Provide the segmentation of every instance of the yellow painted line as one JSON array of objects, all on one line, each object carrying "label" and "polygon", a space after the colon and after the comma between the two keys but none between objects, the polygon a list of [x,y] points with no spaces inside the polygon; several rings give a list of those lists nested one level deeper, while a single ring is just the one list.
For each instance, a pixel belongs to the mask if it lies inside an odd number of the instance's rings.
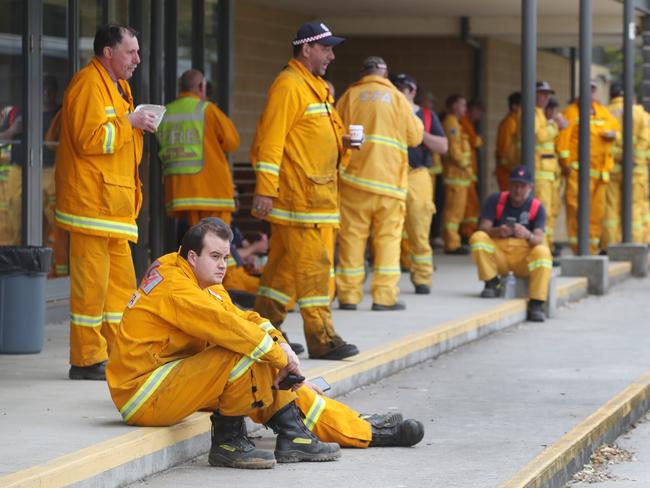
[{"label": "yellow painted line", "polygon": [[[0,478],[0,485],[4,488],[59,487],[89,479],[104,472],[209,431],[210,427],[209,413],[197,413],[180,423],[170,427],[150,428],[136,428],[131,432],[57,458],[44,464],[32,467]],[[476,313],[463,318],[449,321],[424,332],[415,333],[384,346],[360,353],[352,359],[341,361],[335,367],[312,368],[306,372],[309,377],[324,376],[329,383],[334,383],[382,365],[410,354],[444,342],[469,332],[476,331],[489,324],[526,310],[526,299],[513,299],[488,310]]]},{"label": "yellow painted line", "polygon": [[61,487],[89,479],[105,471],[204,433],[210,430],[209,413],[198,413],[171,427],[139,428],[131,432],[57,458],[49,462],[11,474],[0,479],[0,485],[4,488],[22,488],[41,487],[54,488]]},{"label": "yellow painted line", "polygon": [[586,291],[588,287],[588,279],[585,277],[576,277],[570,281],[557,286],[556,293],[556,297],[559,299],[569,296],[573,293],[578,291],[582,289]]},{"label": "yellow painted line", "polygon": [[503,484],[498,488],[541,488],[583,451],[591,448],[592,444],[604,435],[620,422],[643,401],[650,397],[650,370],[609,401],[586,419],[546,449],[511,479]]},{"label": "yellow painted line", "polygon": [[632,267],[631,262],[627,261],[622,262],[614,262],[610,263],[608,269],[608,273],[610,277],[616,277],[622,275],[631,273],[631,269]]}]

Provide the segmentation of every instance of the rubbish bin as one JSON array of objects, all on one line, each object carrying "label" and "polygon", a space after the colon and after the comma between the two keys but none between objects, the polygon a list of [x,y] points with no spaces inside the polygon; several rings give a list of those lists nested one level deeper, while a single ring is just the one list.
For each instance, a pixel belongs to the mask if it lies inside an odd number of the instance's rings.
[{"label": "rubbish bin", "polygon": [[46,247],[30,246],[0,246],[0,354],[15,354],[38,353],[42,350],[43,342],[45,314],[45,293],[46,277],[51,265],[52,249]]}]

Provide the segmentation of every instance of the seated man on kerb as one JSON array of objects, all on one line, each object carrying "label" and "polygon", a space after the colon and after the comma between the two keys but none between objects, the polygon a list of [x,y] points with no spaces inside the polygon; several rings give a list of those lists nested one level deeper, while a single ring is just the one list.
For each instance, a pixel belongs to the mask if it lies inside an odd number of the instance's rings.
[{"label": "seated man on kerb", "polygon": [[494,298],[500,295],[501,281],[498,276],[505,277],[511,272],[518,277],[529,277],[529,300],[527,314],[528,320],[539,322],[545,321],[543,305],[547,299],[553,261],[550,250],[544,243],[544,235],[546,216],[546,210],[539,200],[533,196],[533,177],[530,170],[525,166],[518,166],[512,170],[509,180],[509,191],[493,194],[487,198],[482,209],[478,230],[469,238],[472,257],[478,268],[479,279],[485,282],[485,286],[480,296],[484,298]]},{"label": "seated man on kerb", "polygon": [[[403,420],[400,414],[362,415],[341,403],[323,396],[316,386],[300,379],[303,375],[299,360],[278,330],[256,312],[238,310],[221,284],[226,272],[232,234],[231,229],[218,218],[204,218],[186,232],[178,252],[165,255],[153,263],[129,302],[119,326],[107,368],[107,381],[113,401],[127,424],[143,426],[169,426],[198,411],[211,411],[212,435],[209,463],[214,466],[255,469],[273,467],[276,462],[331,461],[340,457],[340,447],[409,446],[417,444],[425,435],[422,423],[413,419]],[[247,435],[245,416],[272,429],[277,435],[274,453],[257,449]],[[282,389],[289,379],[299,382],[287,389]]]}]

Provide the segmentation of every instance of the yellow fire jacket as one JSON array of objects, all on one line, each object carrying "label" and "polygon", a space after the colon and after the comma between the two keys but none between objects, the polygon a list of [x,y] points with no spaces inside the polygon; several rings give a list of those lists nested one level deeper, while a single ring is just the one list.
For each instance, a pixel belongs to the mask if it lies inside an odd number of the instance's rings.
[{"label": "yellow fire jacket", "polygon": [[[535,145],[535,179],[555,180],[558,167],[558,162],[556,152],[556,139],[558,135],[558,130],[555,121],[547,119],[544,109],[536,106],[534,117]],[[521,161],[521,165],[527,163],[521,159],[521,147],[522,143],[521,110],[519,110],[515,119],[516,127],[516,134],[514,155],[515,161]]]},{"label": "yellow fire jacket", "polygon": [[273,197],[273,210],[265,219],[276,224],[304,226],[339,226],[337,166],[345,152],[342,141],[344,127],[334,107],[325,82],[322,78],[314,76],[297,60],[291,59],[286,67],[278,76],[270,88],[264,110],[258,122],[251,150],[251,160],[256,173],[255,195]]},{"label": "yellow fire jacket", "polygon": [[138,231],[135,221],[142,203],[141,183],[138,174],[138,165],[142,157],[143,135],[141,129],[133,129],[126,116],[134,109],[132,96],[128,83],[123,80],[117,81],[124,97],[98,60],[94,57],[88,65],[79,71],[72,79],[66,91],[61,112],[61,131],[55,171],[57,201],[55,215],[58,225],[69,231],[95,235],[127,238],[133,242],[137,241]]},{"label": "yellow fire jacket", "polygon": [[[632,113],[633,125],[633,134],[634,164],[639,165],[647,165],[647,152],[646,154],[648,125],[646,123],[646,113],[642,105],[634,104]],[[624,101],[623,97],[617,97],[612,99],[608,108],[611,113],[617,120],[621,128],[623,128],[623,121]],[[619,173],[622,171],[621,162],[623,155],[623,143],[622,137],[614,142],[612,149],[612,153],[614,160],[613,173]]]},{"label": "yellow fire jacket", "polygon": [[[204,152],[204,167],[198,174],[176,175],[165,176],[165,205],[168,213],[172,215],[176,212],[198,210],[220,210],[235,211],[233,178],[225,153],[232,152],[238,149],[240,144],[240,137],[232,121],[213,103],[209,103],[205,111],[203,148]],[[180,92],[179,97],[190,97],[199,98],[194,94],[187,92]]]},{"label": "yellow fire jacket", "polygon": [[[590,120],[590,140],[591,156],[590,173],[592,178],[598,178],[608,182],[613,165],[612,148],[614,141],[605,139],[602,135],[609,131],[616,131],[618,140],[620,137],[620,127],[618,121],[604,106],[597,102],[592,102],[592,114]],[[579,167],[578,151],[579,143],[579,104],[575,101],[565,109],[563,113],[569,124],[566,128],[561,131],[557,140],[557,147],[561,166],[569,166],[576,171]]]},{"label": "yellow fire jacket", "polygon": [[421,120],[414,114],[412,106],[388,79],[373,74],[362,78],[350,86],[337,102],[337,108],[345,125],[356,124],[364,126],[365,142],[360,150],[352,152],[349,159],[338,169],[342,183],[369,192],[405,200],[408,186],[408,148],[417,146],[422,143],[424,126]]},{"label": "yellow fire jacket", "polygon": [[502,119],[498,126],[495,156],[497,165],[504,166],[510,168],[517,165],[514,159],[514,147],[516,143],[518,111],[511,111]]},{"label": "yellow fire jacket", "polygon": [[447,153],[443,156],[443,171],[444,183],[450,185],[465,186],[469,186],[472,181],[472,150],[467,135],[464,131],[457,117],[451,114],[447,114],[443,121],[443,125],[448,141],[449,148]]},{"label": "yellow fire jacket", "polygon": [[255,361],[267,361],[280,370],[286,365],[286,356],[276,342],[286,342],[279,331],[256,313],[242,311],[233,304],[226,290],[220,284],[201,290],[187,261],[176,253],[170,253],[158,259],[151,266],[125,309],[108,362],[106,373],[108,385],[114,402],[127,422],[169,373],[184,359],[215,345],[243,355],[232,371],[223,371],[230,381],[234,381],[246,372]]},{"label": "yellow fire jacket", "polygon": [[472,166],[471,164],[472,174],[472,179],[476,182],[478,173],[478,158],[477,149],[483,146],[483,140],[477,133],[474,123],[466,116],[459,120],[464,132],[467,136],[471,150]]}]

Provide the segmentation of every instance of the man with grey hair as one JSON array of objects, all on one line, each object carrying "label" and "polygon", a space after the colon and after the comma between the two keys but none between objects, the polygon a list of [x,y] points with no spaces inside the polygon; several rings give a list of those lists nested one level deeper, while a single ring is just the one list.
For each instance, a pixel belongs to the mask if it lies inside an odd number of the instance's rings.
[{"label": "man with grey hair", "polygon": [[400,270],[400,244],[404,220],[408,178],[408,147],[416,147],[423,141],[423,124],[414,114],[410,104],[388,79],[388,66],[380,56],[370,56],[363,61],[359,80],[351,85],[336,104],[344,124],[363,125],[365,134],[363,147],[342,163],[339,169],[341,180],[341,227],[339,247],[339,265],[337,269],[337,291],[340,309],[355,310],[363,295],[362,287],[364,279],[364,255],[367,241],[371,232],[374,262],[371,289],[373,301],[372,311],[403,310],[406,305],[397,301]]}]

